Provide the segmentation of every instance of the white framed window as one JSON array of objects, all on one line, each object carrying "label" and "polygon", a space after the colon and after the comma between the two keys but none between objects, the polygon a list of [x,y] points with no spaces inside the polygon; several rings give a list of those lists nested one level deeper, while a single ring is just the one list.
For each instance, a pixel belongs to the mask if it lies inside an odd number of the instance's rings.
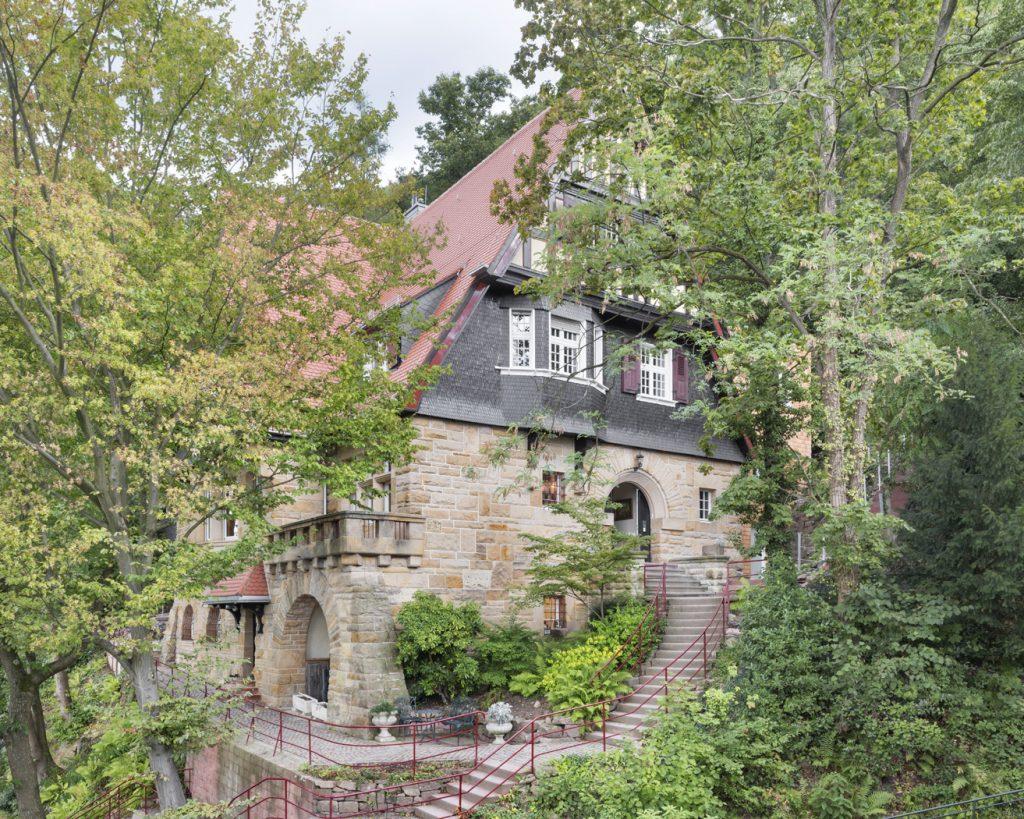
[{"label": "white framed window", "polygon": [[207,517],[204,521],[203,528],[203,535],[204,541],[209,542],[212,538],[212,531],[211,518]]},{"label": "white framed window", "polygon": [[353,499],[356,506],[367,511],[389,514],[393,507],[393,472],[391,462],[386,462],[383,471],[362,482],[357,489]]},{"label": "white framed window", "polygon": [[598,382],[603,382],[603,377],[604,341],[603,336],[604,334],[603,327],[595,323],[594,330],[593,352],[594,356],[592,377]]},{"label": "white framed window", "polygon": [[510,318],[510,350],[509,367],[515,369],[534,369],[534,310],[509,310]]},{"label": "white framed window", "polygon": [[224,521],[224,540],[234,540],[238,538],[239,534],[239,527],[237,519],[231,518],[226,518]]},{"label": "white framed window", "polygon": [[586,353],[583,327],[580,323],[552,316],[550,321],[549,338],[549,367],[552,371],[557,373],[585,375],[586,365]]},{"label": "white framed window", "polygon": [[698,496],[698,516],[700,521],[709,521],[711,517],[712,505],[713,504],[714,490],[705,488],[700,488]]},{"label": "white framed window", "polygon": [[671,350],[660,351],[649,345],[644,345],[641,351],[640,362],[640,373],[639,394],[646,397],[666,400],[670,399],[671,381]]}]

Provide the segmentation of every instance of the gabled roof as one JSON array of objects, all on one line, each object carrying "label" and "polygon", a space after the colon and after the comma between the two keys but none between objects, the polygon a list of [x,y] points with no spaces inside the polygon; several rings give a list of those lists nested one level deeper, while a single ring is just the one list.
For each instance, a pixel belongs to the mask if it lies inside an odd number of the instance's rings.
[{"label": "gabled roof", "polygon": [[[448,318],[451,324],[456,324],[459,309],[467,305],[477,273],[482,269],[492,271],[515,231],[512,226],[502,223],[491,210],[491,194],[496,182],[503,179],[514,185],[516,163],[520,158],[531,155],[535,138],[541,131],[547,109],[537,115],[416,216],[411,223],[415,229],[429,235],[440,227],[444,231],[445,242],[430,253],[430,262],[436,273],[435,283],[455,274],[433,315],[438,318]],[[397,372],[397,377],[404,377],[410,370],[428,363],[441,363],[431,354],[440,348],[447,332],[443,325],[439,331],[424,333],[413,345]],[[551,162],[557,157],[569,133],[565,123],[557,123],[544,135],[551,149]]]}]

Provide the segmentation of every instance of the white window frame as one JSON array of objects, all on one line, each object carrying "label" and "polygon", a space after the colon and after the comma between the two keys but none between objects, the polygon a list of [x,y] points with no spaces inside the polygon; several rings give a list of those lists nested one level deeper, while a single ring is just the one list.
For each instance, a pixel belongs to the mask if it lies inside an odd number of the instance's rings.
[{"label": "white window frame", "polygon": [[[549,369],[556,374],[581,377],[587,377],[586,335],[586,326],[581,322],[551,314],[549,322],[548,344],[549,358]],[[576,334],[575,344],[566,340],[564,336],[567,332]],[[555,367],[556,349],[559,364]],[[567,363],[571,354],[572,363]]]},{"label": "white window frame", "polygon": [[204,542],[209,542],[212,538],[212,533],[211,518],[207,517],[204,521],[203,528],[203,532]]},{"label": "white window frame", "polygon": [[[223,521],[223,536],[225,541],[233,541],[239,539],[239,523],[238,519],[231,519],[225,518]],[[234,534],[230,535],[228,533],[228,528],[229,522],[234,522]]]},{"label": "white window frame", "polygon": [[603,383],[604,335],[603,327],[599,324],[595,322],[593,331],[594,333],[593,341],[594,357],[592,377],[599,383]]},{"label": "white window frame", "polygon": [[698,491],[698,519],[703,522],[710,522],[715,493],[713,489],[707,488],[700,488]]},{"label": "white window frame", "polygon": [[[671,350],[657,350],[653,345],[645,344],[641,346],[640,357],[640,376],[638,388],[638,396],[661,401],[671,401],[673,388]],[[660,394],[654,389],[657,382],[657,376],[661,377],[661,390]],[[660,357],[660,363],[656,360]]]},{"label": "white window frame", "polygon": [[[509,312],[509,369],[516,370],[535,370],[536,358],[536,318],[534,309],[521,309],[511,308]],[[528,364],[517,363],[516,346],[516,341],[526,341],[528,345]],[[529,315],[529,330],[524,332],[516,330],[515,319],[517,315]]]}]

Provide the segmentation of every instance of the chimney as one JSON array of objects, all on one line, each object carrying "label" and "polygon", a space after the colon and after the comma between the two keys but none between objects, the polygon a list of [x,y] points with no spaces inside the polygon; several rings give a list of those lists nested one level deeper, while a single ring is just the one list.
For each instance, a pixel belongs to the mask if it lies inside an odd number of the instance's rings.
[{"label": "chimney", "polygon": [[404,212],[404,217],[407,222],[410,221],[427,207],[425,196],[421,196],[418,192],[412,195],[410,207]]}]

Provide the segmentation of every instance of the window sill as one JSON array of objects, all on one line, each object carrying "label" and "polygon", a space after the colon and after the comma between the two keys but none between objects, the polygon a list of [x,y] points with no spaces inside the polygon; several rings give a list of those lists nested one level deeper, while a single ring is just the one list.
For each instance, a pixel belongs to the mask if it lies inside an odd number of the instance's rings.
[{"label": "window sill", "polygon": [[545,377],[595,388],[604,394],[610,389],[598,379],[571,374],[566,374],[547,369],[533,369],[496,366],[497,370],[503,375],[511,375]]},{"label": "window sill", "polygon": [[652,396],[648,396],[637,394],[636,399],[641,402],[650,403],[675,408],[679,404],[675,400],[658,398]]}]

